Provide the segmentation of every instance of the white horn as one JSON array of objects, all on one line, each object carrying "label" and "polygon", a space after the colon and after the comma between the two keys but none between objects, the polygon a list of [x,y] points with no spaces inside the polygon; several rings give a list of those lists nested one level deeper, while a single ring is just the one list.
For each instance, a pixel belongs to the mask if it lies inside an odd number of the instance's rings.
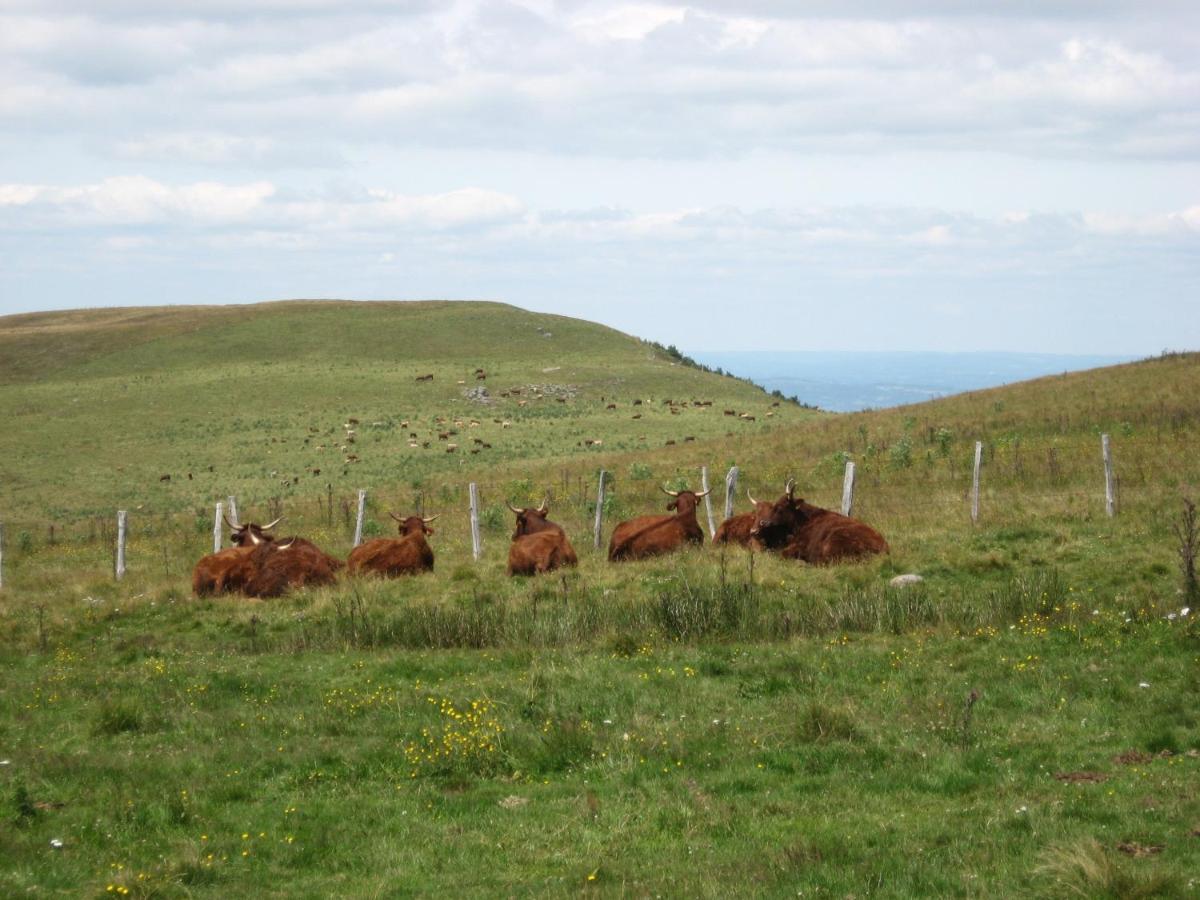
[{"label": "white horn", "polygon": [[660,489],[666,494],[676,498],[679,496],[679,492],[669,490],[664,486],[660,486]]},{"label": "white horn", "polygon": [[265,531],[270,529],[279,523],[284,518],[281,516],[266,525],[261,526],[261,530]]},{"label": "white horn", "polygon": [[746,491],[748,498],[753,505],[757,506],[758,502],[750,493],[748,487]]}]

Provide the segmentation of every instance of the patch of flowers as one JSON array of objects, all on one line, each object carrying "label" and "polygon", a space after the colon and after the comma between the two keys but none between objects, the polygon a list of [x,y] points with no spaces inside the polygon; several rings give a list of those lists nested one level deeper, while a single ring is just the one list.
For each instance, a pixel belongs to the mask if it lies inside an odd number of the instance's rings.
[{"label": "patch of flowers", "polygon": [[483,774],[494,769],[501,759],[501,740],[505,730],[495,711],[494,704],[489,699],[478,699],[459,704],[449,699],[428,697],[427,702],[436,707],[441,725],[423,727],[418,738],[406,744],[404,748],[405,757],[410,766],[410,777],[414,778],[421,774],[449,774],[457,772]]}]

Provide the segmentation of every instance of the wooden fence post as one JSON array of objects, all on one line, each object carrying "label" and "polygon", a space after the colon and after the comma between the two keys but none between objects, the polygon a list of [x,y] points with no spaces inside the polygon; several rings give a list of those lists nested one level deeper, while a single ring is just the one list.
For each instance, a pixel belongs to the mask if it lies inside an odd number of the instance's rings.
[{"label": "wooden fence post", "polygon": [[118,510],[117,525],[117,537],[115,571],[115,576],[118,581],[123,577],[126,571],[125,559],[127,522],[127,512],[124,510]]},{"label": "wooden fence post", "polygon": [[230,518],[234,525],[241,525],[238,515],[238,513],[235,496],[231,495],[227,499],[228,509]]},{"label": "wooden fence post", "polygon": [[598,489],[596,511],[594,525],[594,548],[599,549],[601,545],[603,508],[605,503],[607,474],[605,470],[601,469],[599,475],[599,485]]},{"label": "wooden fence post", "polygon": [[845,467],[841,511],[844,516],[850,516],[853,508],[853,497],[855,481],[855,462],[847,460]]},{"label": "wooden fence post", "polygon": [[479,519],[478,514],[479,510],[478,491],[476,483],[472,482],[469,486],[470,510],[470,525],[473,550],[473,560],[478,561],[481,554],[481,548],[479,528]]},{"label": "wooden fence post", "polygon": [[213,532],[213,553],[220,552],[222,544],[223,505],[221,501],[216,502]]},{"label": "wooden fence post", "polygon": [[1101,435],[1105,482],[1105,495],[1106,513],[1108,517],[1115,517],[1115,498],[1110,438],[1109,434],[1105,433]]},{"label": "wooden fence post", "polygon": [[976,441],[975,447],[972,488],[971,517],[973,523],[977,522],[979,514],[980,472],[982,460],[983,449],[983,445],[982,441]]},{"label": "wooden fence post", "polygon": [[701,485],[702,491],[705,495],[704,500],[710,535],[710,539],[715,537],[715,526],[711,498],[709,494],[708,471],[707,466],[701,466]]},{"label": "wooden fence post", "polygon": [[359,489],[358,493],[357,514],[356,523],[353,546],[358,547],[362,542],[362,535],[365,509],[366,489]]},{"label": "wooden fence post", "polygon": [[726,476],[726,491],[724,513],[724,519],[727,520],[733,516],[734,504],[734,498],[736,493],[739,470],[737,466],[733,466],[729,470]]},{"label": "wooden fence post", "polygon": [[3,589],[3,540],[4,536],[3,529],[3,523],[0,521],[0,589]]}]

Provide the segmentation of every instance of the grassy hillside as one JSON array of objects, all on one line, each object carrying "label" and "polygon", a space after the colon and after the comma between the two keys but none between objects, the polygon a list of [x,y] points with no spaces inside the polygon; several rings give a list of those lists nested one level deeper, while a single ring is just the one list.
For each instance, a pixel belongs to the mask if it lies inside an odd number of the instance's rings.
[{"label": "grassy hillside", "polygon": [[[410,335],[430,315],[430,336],[469,332],[477,313],[531,325],[522,368],[506,369],[512,355],[398,363],[379,334],[369,376],[304,334],[319,370],[281,349],[285,325],[311,310],[285,305],[194,313],[197,331],[149,314],[138,326],[110,322],[123,350],[57,353],[48,323],[21,350],[62,361],[54,371],[18,359],[0,396],[9,408],[70,405],[104,437],[61,446],[28,432],[0,438],[34,460],[22,485],[5,479],[4,500],[58,515],[53,542],[45,518],[7,521],[0,649],[0,893],[135,896],[499,894],[946,896],[1192,896],[1200,885],[1200,597],[1187,594],[1179,566],[1183,499],[1200,495],[1200,356],[1180,355],[848,417],[819,415],[772,402],[742,383],[670,365],[644,344],[595,326],[492,306],[400,306]],[[755,495],[775,497],[790,474],[811,501],[836,506],[845,458],[857,461],[856,512],[888,536],[890,556],[824,569],[709,546],[673,557],[614,567],[590,547],[596,470],[615,474],[605,522],[663,507],[659,483],[695,483],[701,464],[719,481],[732,463]],[[353,581],[272,601],[191,599],[187,574],[211,544],[211,501],[232,491],[259,519],[275,496],[291,527],[341,556],[350,548],[352,490],[369,488],[368,533],[389,532],[388,509],[438,512],[435,574],[395,582]],[[458,454],[409,452],[401,416],[427,429],[460,408],[478,365],[492,391],[539,382],[576,385],[569,402],[506,399],[491,432],[494,454]],[[578,571],[513,581],[502,574],[511,522],[503,500],[546,496],[580,552]],[[361,461],[334,482],[332,510],[323,473],[285,489],[270,469],[303,465],[356,417]],[[157,426],[123,433],[82,400],[124,383],[126,415]],[[130,574],[112,580],[111,510],[117,501],[131,506]],[[1105,516],[1099,433],[1111,433],[1120,488],[1119,515]],[[465,510],[468,476],[483,494],[483,559],[472,560]],[[968,516],[974,441],[986,444],[980,522]],[[238,413],[197,414],[204,395],[248,397]],[[716,401],[673,414],[659,402],[630,407],[635,396]],[[220,391],[201,390],[208,355],[221,352]],[[193,482],[165,463],[173,452],[192,454]],[[926,577],[917,588],[891,589],[887,580],[905,571]],[[221,448],[222,468],[199,482],[209,447]],[[755,413],[755,423],[723,416],[725,406]],[[578,444],[604,427],[599,448]]]},{"label": "grassy hillside", "polygon": [[[640,340],[591,323],[488,303],[396,303],[296,302],[233,307],[81,311],[0,318],[0,414],[8,425],[0,436],[0,509],[6,518],[73,520],[126,506],[150,513],[178,512],[232,493],[251,506],[333,491],[350,492],[361,486],[404,484],[418,488],[432,480],[462,480],[506,462],[589,462],[599,450],[644,449],[726,434],[753,435],[812,416],[790,403],[771,408],[772,398],[746,382],[684,367]],[[483,386],[493,397],[487,404],[467,399],[465,392]],[[730,408],[754,414],[755,422],[721,414]],[[357,418],[353,444],[344,425]]]}]

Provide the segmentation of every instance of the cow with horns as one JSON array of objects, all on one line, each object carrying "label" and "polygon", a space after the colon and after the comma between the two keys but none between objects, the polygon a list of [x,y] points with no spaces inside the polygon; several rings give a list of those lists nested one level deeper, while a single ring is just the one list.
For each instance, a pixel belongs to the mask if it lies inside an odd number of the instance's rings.
[{"label": "cow with horns", "polygon": [[280,522],[281,517],[263,526],[254,523],[236,524],[224,517],[225,524],[231,529],[230,540],[234,546],[204,556],[194,567],[192,583],[194,594],[199,597],[218,595],[224,593],[241,591],[249,572],[245,564],[257,546],[275,541],[269,530]]},{"label": "cow with horns", "polygon": [[293,588],[309,585],[318,586],[332,584],[336,579],[336,572],[344,566],[343,562],[326,554],[308,539],[293,537],[258,544],[239,567],[245,574],[242,590],[248,596],[260,598],[277,597]]},{"label": "cow with horns", "polygon": [[548,520],[548,497],[537,508],[518,508],[506,503],[517,518],[509,553],[507,571],[510,576],[542,574],[564,566],[577,566],[578,558],[563,529],[558,524]]},{"label": "cow with horns", "polygon": [[388,577],[417,574],[434,571],[434,554],[425,537],[435,532],[429,526],[438,516],[427,517],[413,516],[402,518],[392,513],[388,513],[398,524],[400,538],[379,538],[371,540],[353,549],[347,560],[347,569],[350,574],[370,573]]},{"label": "cow with horns", "polygon": [[869,525],[834,511],[814,506],[803,499],[794,497],[794,481],[789,480],[783,496],[773,504],[756,500],[756,521],[751,533],[753,537],[772,549],[778,549],[783,557],[821,565],[889,552],[889,546],[881,534]]},{"label": "cow with horns", "polygon": [[671,552],[687,544],[703,545],[704,534],[696,518],[697,501],[707,495],[709,491],[698,494],[689,490],[672,491],[662,486],[661,490],[672,498],[667,505],[668,511],[673,511],[672,515],[641,516],[618,524],[611,535],[607,559],[614,561],[641,559]]}]

